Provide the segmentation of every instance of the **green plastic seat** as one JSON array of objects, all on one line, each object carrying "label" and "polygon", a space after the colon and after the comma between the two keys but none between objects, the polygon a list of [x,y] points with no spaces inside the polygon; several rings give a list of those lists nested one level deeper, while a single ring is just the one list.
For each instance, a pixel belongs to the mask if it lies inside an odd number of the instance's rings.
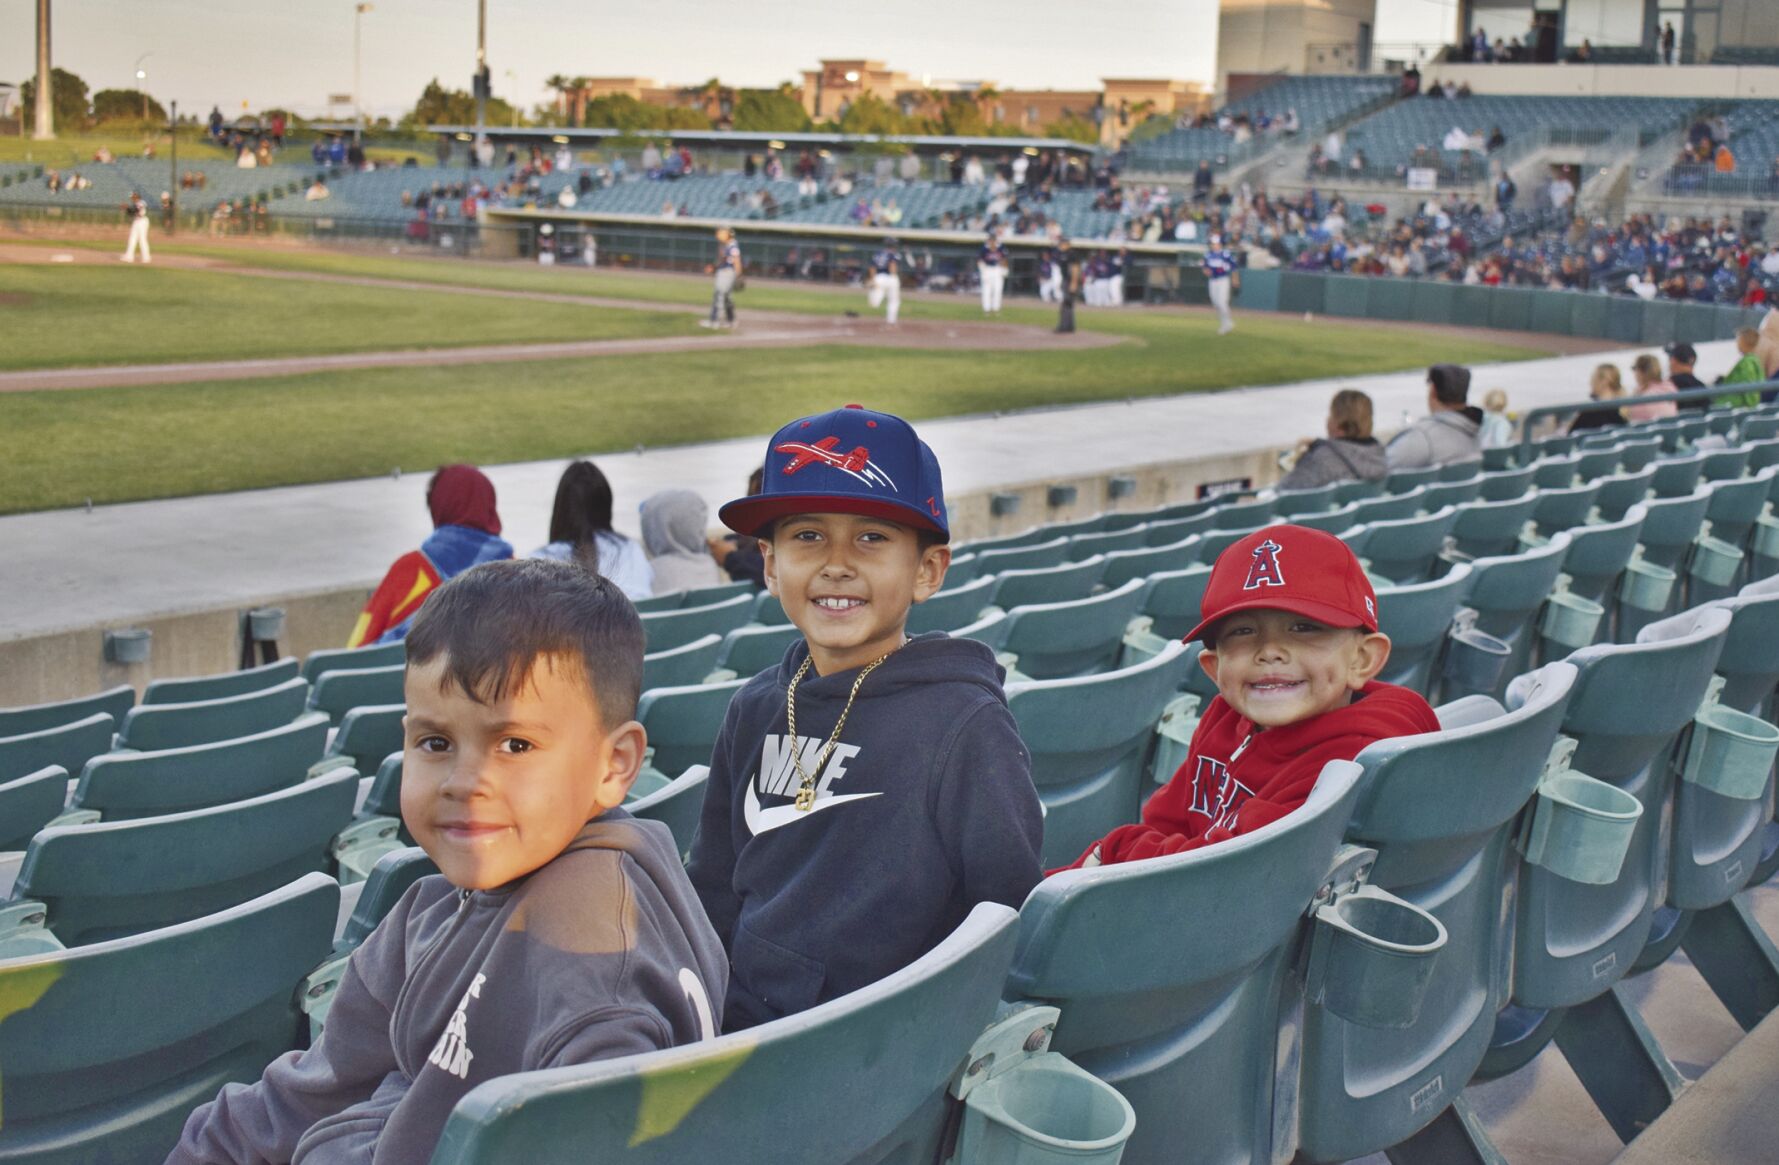
[{"label": "green plastic seat", "polygon": [[[909,966],[867,987],[803,1012],[734,1034],[681,1047],[542,1072],[511,1075],[480,1085],[457,1103],[432,1158],[433,1165],[493,1165],[506,1162],[621,1161],[628,1165],[676,1165],[705,1161],[818,1161],[835,1165],[937,1161],[948,1113],[947,1088],[966,1060],[973,1041],[994,1016],[1015,940],[1018,915],[1005,906],[983,902],[937,947]],[[785,1121],[787,1088],[794,1092],[799,1117]]]},{"label": "green plastic seat", "polygon": [[93,758],[82,770],[70,808],[97,810],[105,821],[119,821],[213,807],[258,796],[302,782],[313,764],[322,757],[327,741],[328,721],[321,713],[309,713],[282,727],[220,743],[149,752],[119,752]]},{"label": "green plastic seat", "polygon": [[1698,488],[1701,482],[1706,454],[1693,453],[1686,455],[1659,459],[1653,463],[1655,472],[1651,482],[1651,487],[1659,498],[1672,498],[1688,495]]},{"label": "green plastic seat", "polygon": [[1005,571],[997,576],[997,583],[992,592],[990,603],[1004,609],[1025,605],[1062,602],[1087,597],[1099,582],[1107,562],[1101,557],[1047,568],[1020,569]]},{"label": "green plastic seat", "polygon": [[1459,507],[1451,532],[1454,546],[1462,554],[1472,558],[1510,554],[1518,549],[1520,534],[1526,522],[1531,521],[1539,502],[1539,494],[1527,493],[1520,496],[1499,501],[1478,500]]},{"label": "green plastic seat", "polygon": [[1197,515],[1165,520],[1152,520],[1147,525],[1146,544],[1151,547],[1175,545],[1190,536],[1204,533],[1214,528],[1210,512]]},{"label": "green plastic seat", "polygon": [[1647,465],[1636,470],[1604,476],[1598,480],[1600,488],[1594,504],[1606,521],[1618,521],[1633,506],[1643,503],[1651,495],[1655,469]]},{"label": "green plastic seat", "polygon": [[295,1000],[301,980],[329,951],[341,894],[332,879],[314,872],[226,910],[152,932],[62,952],[0,962],[0,994],[12,1001],[0,1032],[0,1059],[6,1074],[5,1120],[0,1132],[0,1159],[51,1163],[159,1161],[171,1151],[191,1110],[215,1097],[226,1082],[255,1082],[272,1059],[301,1045],[302,1019]]},{"label": "green plastic seat", "polygon": [[405,715],[405,704],[362,706],[346,713],[323,759],[339,758],[362,774],[374,773],[385,757],[403,749],[405,741],[402,721]]},{"label": "green plastic seat", "polygon": [[1032,570],[1056,567],[1068,561],[1068,539],[1059,537],[1024,546],[978,551],[979,572],[983,574],[996,574],[1011,570]]},{"label": "green plastic seat", "polygon": [[1357,509],[1356,504],[1348,503],[1336,509],[1321,513],[1299,514],[1293,515],[1290,519],[1291,524],[1338,535],[1359,524],[1356,517]]},{"label": "green plastic seat", "polygon": [[1481,475],[1477,474],[1464,479],[1453,481],[1443,481],[1422,488],[1421,508],[1424,513],[1434,513],[1447,506],[1460,505],[1477,500],[1480,495]]},{"label": "green plastic seat", "polygon": [[1584,448],[1576,454],[1576,478],[1578,483],[1585,483],[1617,473],[1620,469],[1617,443],[1601,448]]},{"label": "green plastic seat", "polygon": [[1662,444],[1659,438],[1627,438],[1618,445],[1620,473],[1634,473],[1651,466],[1660,455]]},{"label": "green plastic seat", "polygon": [[1158,511],[1140,509],[1123,512],[1113,511],[1105,514],[1103,529],[1108,532],[1126,529],[1135,525],[1146,525]]},{"label": "green plastic seat", "polygon": [[790,622],[778,597],[769,591],[762,590],[755,597],[755,604],[749,621],[768,626],[780,626]]},{"label": "green plastic seat", "polygon": [[1439,474],[1436,480],[1442,483],[1465,482],[1481,474],[1484,468],[1481,456],[1445,463],[1439,466]]},{"label": "green plastic seat", "polygon": [[1775,437],[1779,437],[1779,417],[1768,414],[1748,413],[1739,418],[1738,435],[1741,441],[1758,445],[1772,442]]},{"label": "green plastic seat", "polygon": [[654,751],[652,767],[663,774],[681,773],[695,765],[707,765],[731,698],[750,680],[742,678],[728,682],[656,689],[644,692],[639,700],[636,718],[645,728],[649,744]]},{"label": "green plastic seat", "polygon": [[727,601],[740,595],[752,599],[759,590],[750,580],[741,580],[692,589],[685,592],[681,605],[681,609],[707,606]]},{"label": "green plastic seat", "polygon": [[324,712],[330,721],[337,724],[348,712],[357,707],[405,702],[404,684],[407,665],[403,663],[379,668],[330,670],[318,680],[309,695],[308,705],[310,709]]},{"label": "green plastic seat", "polygon": [[356,773],[341,770],[284,790],[213,808],[123,822],[49,826],[33,836],[14,887],[14,900],[38,900],[48,907],[48,928],[63,945],[73,947],[187,921],[243,902],[287,884],[306,872],[326,870],[330,840],[351,821],[358,780]]},{"label": "green plastic seat", "polygon": [[1711,482],[1730,481],[1741,477],[1746,473],[1751,450],[1747,446],[1707,451],[1703,457],[1701,476],[1704,481]]},{"label": "green plastic seat", "polygon": [[1543,438],[1534,443],[1534,454],[1539,457],[1554,456],[1564,456],[1572,452],[1579,442],[1577,437],[1567,435],[1551,435]]},{"label": "green plastic seat", "polygon": [[1079,537],[1105,532],[1107,524],[1108,515],[1103,513],[1076,520],[1051,523],[1041,528],[1045,541],[1058,537],[1072,540]]},{"label": "green plastic seat", "polygon": [[1576,484],[1577,458],[1569,455],[1545,456],[1532,463],[1533,476],[1532,481],[1533,488],[1542,491],[1570,488]]},{"label": "green plastic seat", "polygon": [[1570,541],[1570,535],[1566,532],[1555,535],[1547,544],[1517,555],[1478,558],[1469,564],[1472,568],[1462,605],[1476,611],[1475,628],[1507,643],[1512,654],[1495,689],[1479,693],[1456,689],[1449,683],[1440,689],[1445,700],[1471,694],[1500,696],[1507,680],[1525,669],[1537,645],[1536,616],[1555,587]]},{"label": "green plastic seat", "polygon": [[1336,499],[1338,505],[1343,506],[1365,499],[1382,497],[1385,492],[1385,482],[1383,478],[1349,480],[1338,483]]},{"label": "green plastic seat", "polygon": [[[1359,766],[1340,760],[1325,767],[1302,808],[1254,832],[1191,852],[1055,875],[1037,885],[1021,909],[1019,944],[1005,990],[1009,1000],[1045,1001],[1061,1009],[1051,1048],[1117,1089],[1136,1109],[1136,1127],[1121,1159],[1129,1165],[1156,1165],[1181,1161],[1256,1162],[1291,1159],[1290,1129],[1274,1143],[1275,1080],[1279,1077],[1280,1014],[1305,913],[1328,874],[1358,790]],[[1191,920],[1190,925],[1143,925],[1143,919]]]},{"label": "green plastic seat", "polygon": [[1546,537],[1585,523],[1601,489],[1601,483],[1589,482],[1585,484],[1562,488],[1542,488],[1537,491],[1538,502],[1534,510],[1533,518],[1540,534]]},{"label": "green plastic seat", "polygon": [[802,631],[787,623],[779,626],[744,626],[731,631],[725,636],[718,653],[717,667],[732,671],[741,677],[749,677],[778,666],[789,646],[803,638]]},{"label": "green plastic seat", "polygon": [[1321,487],[1301,490],[1279,490],[1274,500],[1274,512],[1277,516],[1294,519],[1298,515],[1328,512],[1337,508],[1341,504],[1338,500],[1340,482],[1333,482]]},{"label": "green plastic seat", "polygon": [[1342,1161],[1390,1149],[1430,1124],[1458,1094],[1485,1058],[1507,985],[1501,976],[1500,911],[1515,828],[1523,808],[1534,795],[1559,729],[1577,671],[1557,662],[1526,678],[1524,701],[1511,713],[1481,696],[1441,710],[1441,731],[1377,741],[1355,758],[1365,771],[1345,839],[1377,851],[1368,882],[1438,918],[1448,939],[1436,958],[1417,1016],[1407,1027],[1380,1028],[1349,1021],[1322,1006],[1306,1006],[1303,1023],[1298,1149],[1308,1161]]},{"label": "green plastic seat", "polygon": [[639,616],[645,632],[647,651],[653,653],[679,647],[713,633],[723,635],[745,624],[750,617],[755,602],[750,593],[736,595],[713,604]]},{"label": "green plastic seat", "polygon": [[1536,467],[1528,466],[1523,468],[1503,469],[1484,473],[1478,494],[1479,499],[1486,501],[1501,501],[1521,497],[1533,488],[1533,481],[1537,472]]},{"label": "green plastic seat", "polygon": [[4,738],[35,733],[85,720],[96,714],[103,713],[111,716],[115,722],[121,721],[136,702],[134,689],[128,685],[121,685],[97,694],[70,700],[0,709],[0,738]]},{"label": "green plastic seat", "polygon": [[299,677],[299,661],[293,656],[257,667],[202,677],[154,680],[144,688],[140,703],[144,705],[190,703],[232,697],[265,690]]},{"label": "green plastic seat", "polygon": [[413,884],[422,878],[438,874],[438,868],[424,850],[416,846],[407,846],[391,851],[378,860],[368,876],[334,950],[338,954],[355,949],[370,935]]},{"label": "green plastic seat", "polygon": [[1067,557],[1069,561],[1080,561],[1107,553],[1134,550],[1147,546],[1147,531],[1145,526],[1140,525],[1117,531],[1106,531],[1076,535],[1070,538]]},{"label": "green plastic seat", "polygon": [[388,666],[405,662],[405,642],[398,641],[387,644],[379,644],[347,649],[324,649],[313,652],[304,660],[301,675],[313,684],[328,671],[340,668],[358,669]]},{"label": "green plastic seat", "polygon": [[1429,582],[1377,589],[1379,629],[1391,639],[1391,652],[1379,679],[1427,694],[1432,688],[1432,672],[1469,584],[1471,566],[1462,563],[1452,567],[1445,575]]},{"label": "green plastic seat", "polygon": [[1114,589],[1132,579],[1145,578],[1153,574],[1182,569],[1198,562],[1198,536],[1192,536],[1172,545],[1113,552],[1106,555],[1106,567],[1099,584],[1109,589]]},{"label": "green plastic seat", "polygon": [[[1750,446],[1750,455],[1748,465],[1748,472],[1753,473],[1779,464],[1779,439],[1767,439],[1752,442]],[[1779,417],[1767,419],[1779,425]]]},{"label": "green plastic seat", "polygon": [[1261,526],[1250,529],[1231,529],[1210,531],[1200,536],[1198,544],[1198,552],[1201,563],[1214,564],[1217,559],[1228,547],[1252,534]]},{"label": "green plastic seat", "polygon": [[1251,530],[1267,523],[1274,517],[1274,504],[1272,499],[1256,499],[1233,502],[1212,509],[1212,530]]},{"label": "green plastic seat", "polygon": [[953,586],[948,573],[945,587],[933,596],[911,608],[906,626],[907,635],[916,635],[934,631],[949,631],[975,621],[988,606],[999,580],[994,576],[984,576]]},{"label": "green plastic seat", "polygon": [[1051,533],[1048,526],[1039,525],[1028,529],[1020,533],[975,540],[955,545],[953,550],[958,553],[967,552],[978,555],[987,551],[1027,547],[1040,543],[1054,540],[1055,535]]},{"label": "green plastic seat", "polygon": [[679,590],[633,600],[633,604],[638,613],[655,613],[679,609],[683,605],[687,591]]},{"label": "green plastic seat", "polygon": [[1417,517],[1421,510],[1422,487],[1418,485],[1406,492],[1389,494],[1371,499],[1361,499],[1352,503],[1353,515],[1352,525],[1365,524],[1378,521],[1390,521]]},{"label": "green plastic seat", "polygon": [[[1639,537],[1646,561],[1683,575],[1710,503],[1711,487],[1701,486],[1690,494],[1675,498],[1657,497],[1644,502],[1646,517]],[[1660,613],[1641,612],[1627,607],[1621,608],[1618,632],[1619,639],[1633,639],[1636,632],[1663,613],[1672,613],[1680,604],[1683,585],[1677,583],[1673,589],[1667,611]]]},{"label": "green plastic seat", "polygon": [[59,766],[73,773],[79,773],[90,759],[108,752],[112,746],[115,724],[109,713],[93,713],[79,720],[57,726],[0,739],[0,781],[12,780],[51,765]]},{"label": "green plastic seat", "polygon": [[1615,521],[1588,524],[1569,528],[1570,545],[1563,563],[1563,573],[1570,577],[1569,592],[1599,604],[1607,609],[1608,618],[1601,621],[1600,636],[1609,639],[1611,615],[1617,603],[1617,584],[1637,548],[1647,513],[1645,506],[1636,505]]},{"label": "green plastic seat", "polygon": [[1487,474],[1512,468],[1517,450],[1516,446],[1502,446],[1482,449],[1481,459],[1483,468]]},{"label": "green plastic seat", "polygon": [[1427,516],[1367,523],[1352,535],[1348,543],[1357,554],[1368,562],[1371,572],[1399,584],[1408,584],[1427,580],[1457,520],[1457,508],[1449,505]]},{"label": "green plastic seat", "polygon": [[623,807],[636,817],[662,822],[672,831],[677,848],[682,856],[690,854],[697,833],[708,779],[708,764],[693,765],[664,785],[640,797],[627,801]]},{"label": "green plastic seat", "polygon": [[1159,720],[1191,669],[1198,668],[1196,657],[1175,639],[1155,656],[1134,666],[1097,675],[1010,683],[1007,689],[1008,702],[1030,754],[1033,780],[1045,809],[1043,863],[1047,869],[1071,862],[1093,842],[1114,828],[1137,820],[1143,798],[1154,789],[1148,770]]},{"label": "green plastic seat", "polygon": [[1421,486],[1438,482],[1441,478],[1441,466],[1434,465],[1422,467],[1391,470],[1385,478],[1385,491],[1390,494],[1402,494],[1407,493]]},{"label": "green plastic seat", "polygon": [[945,576],[945,586],[962,586],[977,579],[981,574],[980,563],[973,553],[954,554]]},{"label": "green plastic seat", "polygon": [[15,852],[24,850],[32,837],[45,825],[64,811],[69,781],[68,771],[59,765],[50,765],[39,770],[0,784],[0,852]]},{"label": "green plastic seat", "polygon": [[1139,611],[1148,583],[1133,579],[1114,591],[1079,600],[1015,606],[1008,610],[1000,633],[999,650],[1016,654],[1018,672],[1033,679],[1050,679],[1097,674],[1115,666],[1127,627]]},{"label": "green plastic seat", "polygon": [[118,733],[117,747],[151,751],[216,742],[259,733],[290,723],[304,712],[310,688],[306,680],[295,678],[268,689],[246,695],[182,704],[139,705],[128,712]]},{"label": "green plastic seat", "polygon": [[717,659],[724,637],[712,633],[679,647],[643,656],[643,691],[663,687],[687,686],[700,683],[717,668]]},{"label": "green plastic seat", "polygon": [[1152,620],[1152,631],[1163,638],[1179,639],[1199,622],[1202,598],[1212,570],[1208,564],[1200,564],[1180,571],[1162,572],[1148,577],[1138,612]]}]

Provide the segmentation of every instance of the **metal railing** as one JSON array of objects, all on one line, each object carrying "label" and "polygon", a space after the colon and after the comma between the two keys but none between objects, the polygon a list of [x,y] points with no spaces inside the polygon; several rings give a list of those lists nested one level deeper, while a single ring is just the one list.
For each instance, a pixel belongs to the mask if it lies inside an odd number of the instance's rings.
[{"label": "metal railing", "polygon": [[1700,194],[1757,199],[1779,199],[1779,171],[1761,174],[1720,173],[1710,164],[1684,164],[1671,166],[1664,182],[1664,192],[1671,194]]},{"label": "metal railing", "polygon": [[1529,456],[1537,440],[1533,435],[1539,422],[1549,419],[1560,419],[1580,414],[1620,410],[1624,408],[1669,402],[1679,404],[1697,401],[1710,402],[1716,398],[1753,392],[1779,392],[1779,379],[1770,381],[1717,385],[1699,389],[1689,389],[1660,394],[1638,394],[1604,401],[1592,400],[1577,403],[1540,406],[1527,411],[1521,419],[1520,464],[1529,464]]}]

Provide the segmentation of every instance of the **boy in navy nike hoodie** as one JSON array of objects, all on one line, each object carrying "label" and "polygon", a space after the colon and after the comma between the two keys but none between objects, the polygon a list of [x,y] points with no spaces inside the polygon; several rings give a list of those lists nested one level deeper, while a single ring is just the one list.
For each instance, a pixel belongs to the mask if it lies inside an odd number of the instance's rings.
[{"label": "boy in navy nike hoodie", "polygon": [[428,1162],[453,1106],[475,1086],[498,1076],[650,1051],[709,1038],[717,1030],[727,974],[721,946],[697,902],[666,826],[632,817],[619,807],[642,762],[645,734],[633,717],[641,679],[644,636],[635,608],[613,584],[568,563],[533,559],[475,566],[428,595],[408,637],[402,811],[409,830],[442,871],[415,884],[351,957],[318,1041],[273,1062],[256,1085],[231,1084],[189,1118],[169,1162]]},{"label": "boy in navy nike hoodie", "polygon": [[1229,546],[1217,559],[1201,605],[1201,622],[1184,638],[1205,643],[1199,660],[1219,689],[1192,736],[1187,759],[1168,784],[1145,803],[1141,823],[1118,827],[1065,868],[1089,867],[1189,851],[1258,829],[1303,805],[1327,761],[1352,759],[1374,740],[1439,730],[1438,720],[1426,700],[1412,690],[1374,680],[1388,659],[1390,641],[1378,630],[1375,592],[1351,549],[1331,534],[1284,524],[1264,528]]},{"label": "boy in navy nike hoodie", "polygon": [[939,591],[950,559],[938,460],[901,418],[850,406],[785,425],[769,444],[762,492],[723,506],[721,517],[736,533],[760,539],[767,583],[805,638],[735,695],[715,746],[700,827],[689,865],[692,881],[731,958],[724,1027],[734,1031],[801,1011],[874,982],[936,946],[981,901],[1019,907],[1040,876],[1041,815],[1026,751],[1001,689],[1003,673],[986,645],[936,632],[909,639],[904,632],[910,607]]}]

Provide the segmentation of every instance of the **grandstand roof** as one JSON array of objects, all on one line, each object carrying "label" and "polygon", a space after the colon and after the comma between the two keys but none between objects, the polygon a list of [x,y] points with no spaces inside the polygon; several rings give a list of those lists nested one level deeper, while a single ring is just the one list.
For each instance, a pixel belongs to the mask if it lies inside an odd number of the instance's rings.
[{"label": "grandstand roof", "polygon": [[[979,137],[932,135],[869,135],[834,133],[777,133],[705,130],[623,130],[611,128],[567,128],[553,127],[521,128],[486,126],[482,131],[492,142],[534,143],[564,141],[568,144],[592,144],[616,138],[667,139],[687,144],[716,147],[755,148],[802,146],[849,149],[878,144],[910,145],[918,152],[942,152],[955,149],[983,150],[1046,149],[1088,154],[1096,153],[1098,147],[1065,139],[1013,137]],[[464,125],[426,126],[426,132],[465,138],[475,133],[475,127]]]}]

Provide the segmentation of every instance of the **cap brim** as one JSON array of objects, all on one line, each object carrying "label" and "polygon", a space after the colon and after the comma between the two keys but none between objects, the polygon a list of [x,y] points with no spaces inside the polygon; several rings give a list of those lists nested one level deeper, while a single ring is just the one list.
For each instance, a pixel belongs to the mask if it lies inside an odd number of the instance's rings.
[{"label": "cap brim", "polygon": [[794,495],[775,494],[769,497],[752,496],[727,503],[719,509],[719,519],[732,530],[745,536],[758,537],[766,526],[779,519],[796,514],[823,513],[844,513],[876,518],[932,532],[943,542],[949,542],[949,532],[928,514],[912,505],[896,501],[843,497],[822,494]]},{"label": "cap brim", "polygon": [[1354,621],[1354,613],[1334,605],[1299,599],[1257,598],[1230,605],[1209,617],[1204,618],[1183,637],[1182,643],[1201,639],[1206,629],[1216,622],[1233,614],[1245,611],[1261,609],[1283,610],[1311,618],[1334,627],[1361,627],[1370,632],[1379,631],[1375,619]]}]

